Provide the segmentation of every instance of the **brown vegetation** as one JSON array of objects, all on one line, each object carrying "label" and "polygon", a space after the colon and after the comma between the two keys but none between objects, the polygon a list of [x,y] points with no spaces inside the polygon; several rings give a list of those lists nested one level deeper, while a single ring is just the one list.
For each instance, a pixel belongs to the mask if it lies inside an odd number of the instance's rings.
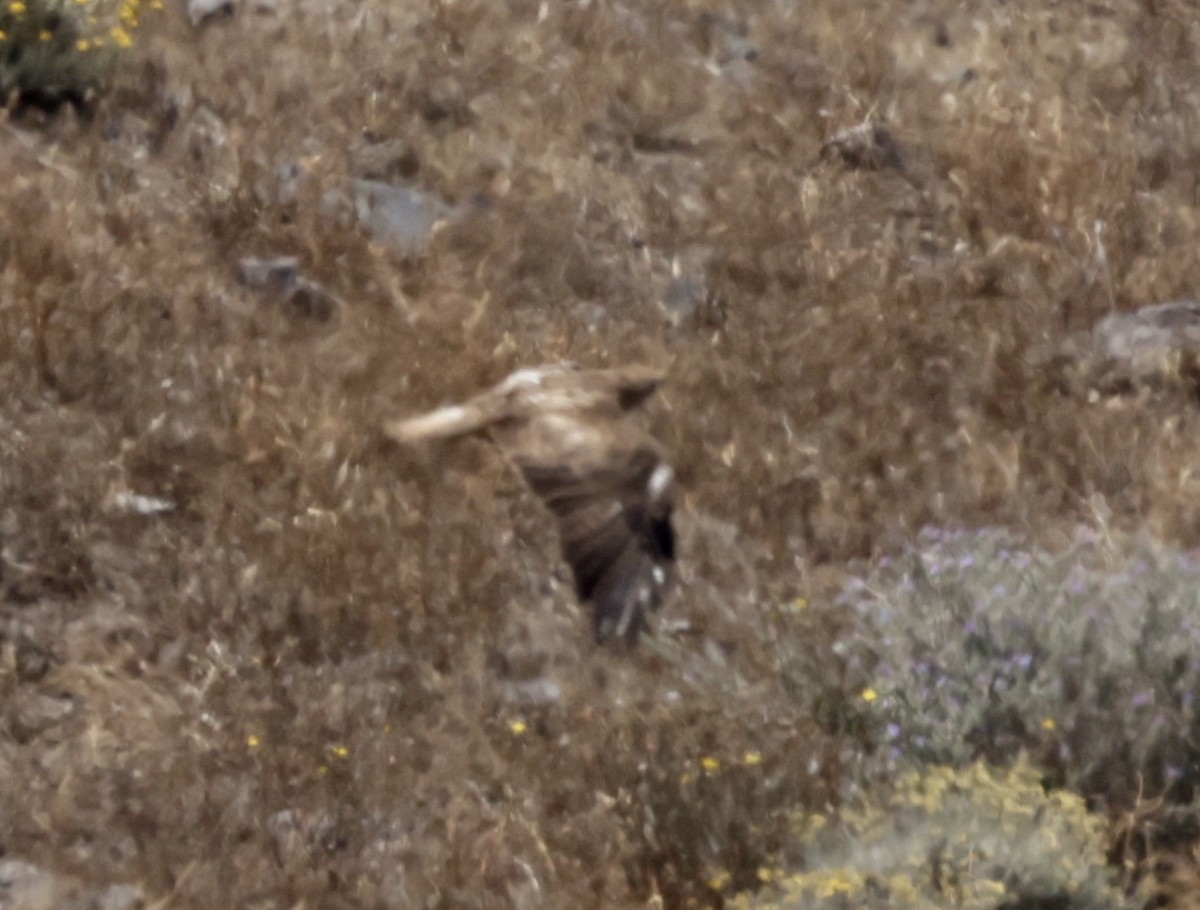
[{"label": "brown vegetation", "polygon": [[[1200,541],[1193,390],[1090,402],[1055,372],[1061,344],[1109,312],[1189,295],[1200,280],[1195,173],[1200,162],[1200,25],[1186,2],[845,3],[472,0],[325,4],[306,2],[190,25],[180,9],[146,17],[123,82],[85,121],[66,110],[0,124],[0,592],[0,699],[0,852],[94,885],[132,882],[161,907],[598,907],[718,903],[713,876],[745,888],[784,850],[788,809],[827,805],[853,737],[815,726],[779,671],[779,640],[823,649],[831,635],[785,607],[825,596],[848,563],[928,525],[1007,524],[1052,544],[1079,520],[1097,517],[1190,546]],[[468,395],[517,366],[566,358],[592,365],[652,364],[670,370],[654,416],[680,472],[681,583],[664,614],[696,630],[629,655],[594,646],[558,558],[552,528],[516,480],[474,449],[437,462],[386,443],[381,421]],[[356,217],[353,179],[402,181],[444,201],[448,216],[415,247],[375,243]],[[236,282],[239,258],[297,255],[307,276],[345,304],[327,321]],[[869,119],[880,153],[829,142]]]}]

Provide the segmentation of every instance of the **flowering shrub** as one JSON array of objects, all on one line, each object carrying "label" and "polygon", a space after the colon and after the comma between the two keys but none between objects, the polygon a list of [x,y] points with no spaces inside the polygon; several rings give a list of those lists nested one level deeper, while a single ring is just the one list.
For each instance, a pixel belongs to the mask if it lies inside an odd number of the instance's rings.
[{"label": "flowering shrub", "polygon": [[[116,4],[102,0],[0,0],[0,100],[6,102],[14,96],[22,103],[51,107],[66,101],[82,103],[108,84],[119,53],[131,47],[134,34],[140,25],[143,0],[121,0]],[[155,9],[162,8],[162,0],[151,0],[147,5]]]},{"label": "flowering shrub", "polygon": [[835,823],[814,815],[801,823],[806,859],[803,871],[779,879],[777,892],[736,897],[729,905],[736,908],[785,908],[791,910],[813,907],[894,908],[1088,908],[1094,910],[1124,906],[1106,868],[1102,817],[1088,814],[1083,799],[1062,791],[1044,792],[1037,769],[1022,763],[1004,772],[994,772],[982,763],[957,771],[940,765],[905,775],[885,799],[863,799],[845,808]]},{"label": "flowering shrub", "polygon": [[1195,701],[1200,688],[1200,559],[1140,541],[1117,554],[1110,540],[1082,531],[1071,548],[1056,555],[1028,546],[1002,531],[956,532],[927,530],[901,559],[882,559],[838,598],[851,613],[853,631],[842,636],[836,649],[851,696],[844,707],[865,722],[876,748],[868,764],[889,773],[901,767],[933,763],[962,767],[979,758],[1005,763],[1024,751],[1038,761],[1054,783],[1126,808],[1140,792],[1182,802],[1192,799],[1200,782],[1200,730]]}]

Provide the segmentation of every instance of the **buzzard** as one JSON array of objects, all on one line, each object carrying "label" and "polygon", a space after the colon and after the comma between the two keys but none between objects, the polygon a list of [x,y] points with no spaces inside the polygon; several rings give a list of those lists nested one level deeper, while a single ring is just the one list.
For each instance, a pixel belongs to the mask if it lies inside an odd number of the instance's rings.
[{"label": "buzzard", "polygon": [[424,415],[385,423],[385,434],[404,444],[474,435],[489,436],[556,518],[564,557],[571,567],[578,596],[592,606],[596,640],[616,636],[635,644],[647,614],[661,604],[675,556],[675,539],[671,521],[675,478],[661,445],[627,418],[626,413],[646,400],[662,382],[662,373],[642,367],[590,371],[568,363],[517,370],[497,385],[462,404],[442,408]]}]

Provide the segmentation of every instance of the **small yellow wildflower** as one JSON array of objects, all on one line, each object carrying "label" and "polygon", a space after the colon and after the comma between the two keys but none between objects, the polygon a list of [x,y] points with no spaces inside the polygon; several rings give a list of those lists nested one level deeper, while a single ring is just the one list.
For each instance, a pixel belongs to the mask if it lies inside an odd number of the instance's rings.
[{"label": "small yellow wildflower", "polygon": [[888,888],[891,892],[893,898],[908,904],[917,904],[919,893],[910,876],[903,873],[897,873],[888,879]]},{"label": "small yellow wildflower", "polygon": [[1006,895],[1007,890],[1003,882],[994,879],[986,878],[977,880],[973,884],[973,890],[982,897],[985,896],[991,900],[1002,898]]},{"label": "small yellow wildflower", "polygon": [[732,879],[731,873],[726,870],[722,870],[709,879],[707,884],[712,890],[719,891],[723,891],[730,883]]},{"label": "small yellow wildflower", "polygon": [[804,819],[804,827],[806,831],[810,835],[822,830],[827,826],[829,821],[827,817],[819,813],[813,813]]},{"label": "small yellow wildflower", "polygon": [[38,36],[39,41],[50,41],[53,37],[53,33],[50,31],[45,29],[41,29]]},{"label": "small yellow wildflower", "polygon": [[514,720],[509,724],[509,728],[513,735],[520,736],[527,732],[528,726],[524,720]]},{"label": "small yellow wildflower", "polygon": [[1056,721],[1051,717],[1048,716],[1043,718],[1041,725],[1044,730],[1050,731],[1054,731],[1057,727]]},{"label": "small yellow wildflower", "polygon": [[329,772],[329,767],[325,765],[320,765],[317,770],[318,776],[327,776]]},{"label": "small yellow wildflower", "polygon": [[11,0],[8,6],[8,9],[11,14],[18,16],[23,15],[27,10],[27,5],[21,0]]},{"label": "small yellow wildflower", "polygon": [[877,691],[869,687],[862,691],[861,696],[862,699],[869,704],[874,702],[879,698]]},{"label": "small yellow wildflower", "polygon": [[85,52],[89,50],[92,44],[86,39],[81,39],[76,42],[76,46],[77,50],[81,52]]},{"label": "small yellow wildflower", "polygon": [[762,763],[762,757],[761,753],[755,750],[745,752],[743,759],[744,764],[748,766],[756,766]]},{"label": "small yellow wildflower", "polygon": [[716,773],[720,770],[721,764],[717,758],[709,756],[701,757],[700,763],[705,773],[710,774]]},{"label": "small yellow wildflower", "polygon": [[0,30],[0,41],[4,41],[7,37],[7,33],[2,30]]},{"label": "small yellow wildflower", "polygon": [[261,744],[261,740],[259,736],[254,734],[249,734],[246,739],[246,743],[247,747],[253,749],[258,748]]},{"label": "small yellow wildflower", "polygon": [[133,39],[123,27],[119,26],[115,26],[110,29],[109,34],[118,47],[125,49],[133,46]]},{"label": "small yellow wildflower", "polygon": [[332,747],[331,752],[335,757],[343,760],[349,757],[350,753],[349,748],[343,745],[339,745]]},{"label": "small yellow wildflower", "polygon": [[817,896],[822,899],[828,899],[840,895],[852,895],[861,889],[861,884],[852,873],[847,873],[842,870],[835,870],[825,875],[816,890]]}]

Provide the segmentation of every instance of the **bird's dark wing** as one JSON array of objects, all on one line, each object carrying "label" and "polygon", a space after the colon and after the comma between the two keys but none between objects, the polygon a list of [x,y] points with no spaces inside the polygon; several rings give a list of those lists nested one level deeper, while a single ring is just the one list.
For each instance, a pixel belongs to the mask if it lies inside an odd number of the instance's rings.
[{"label": "bird's dark wing", "polygon": [[668,582],[675,551],[669,490],[653,497],[649,478],[663,464],[659,453],[647,446],[602,467],[539,462],[521,457],[514,458],[526,481],[557,517],[564,557],[571,566],[580,598],[592,604],[597,639],[617,635],[636,642],[646,613],[659,607]]}]

